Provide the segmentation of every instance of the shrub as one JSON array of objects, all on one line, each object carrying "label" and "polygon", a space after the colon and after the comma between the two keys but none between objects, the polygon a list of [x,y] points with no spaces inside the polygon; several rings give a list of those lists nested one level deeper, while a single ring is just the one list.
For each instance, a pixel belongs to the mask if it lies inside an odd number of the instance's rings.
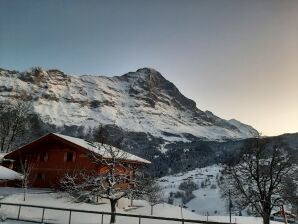
[{"label": "shrub", "polygon": [[191,191],[191,192],[198,189],[199,188],[197,184],[192,181],[186,181],[182,182],[179,186],[179,189],[182,190],[187,191]]}]

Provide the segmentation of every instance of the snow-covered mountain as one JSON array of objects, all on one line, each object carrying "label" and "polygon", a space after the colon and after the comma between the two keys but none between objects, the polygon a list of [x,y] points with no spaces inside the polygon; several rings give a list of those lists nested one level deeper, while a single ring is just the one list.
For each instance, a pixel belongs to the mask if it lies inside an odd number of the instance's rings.
[{"label": "snow-covered mountain", "polygon": [[85,130],[98,127],[99,124],[112,124],[124,130],[132,132],[141,132],[170,141],[188,141],[188,137],[195,137],[205,140],[211,140],[220,141],[230,139],[244,139],[258,136],[258,132],[252,127],[235,120],[224,120],[207,111],[202,111],[196,107],[196,103],[181,94],[174,84],[164,78],[160,73],[153,69],[145,68],[119,76],[110,77],[82,75],[67,75],[58,70],[44,70],[36,68],[25,72],[11,71],[0,69],[0,100],[27,100],[32,102],[34,110],[44,123],[58,127],[83,126]]}]

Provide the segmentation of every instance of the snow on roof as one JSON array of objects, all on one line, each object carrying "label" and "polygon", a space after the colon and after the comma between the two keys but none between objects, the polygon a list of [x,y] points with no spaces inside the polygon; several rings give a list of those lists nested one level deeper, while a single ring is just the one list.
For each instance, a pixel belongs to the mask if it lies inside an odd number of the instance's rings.
[{"label": "snow on roof", "polygon": [[0,161],[2,161],[7,154],[8,153],[0,153]]},{"label": "snow on roof", "polygon": [[0,166],[0,180],[18,180],[22,179],[22,175],[12,170],[2,166]]},{"label": "snow on roof", "polygon": [[73,137],[60,134],[56,133],[52,133],[52,134],[72,143],[89,150],[98,154],[104,157],[105,158],[111,158],[109,151],[110,150],[114,151],[112,152],[117,152],[117,154],[126,160],[139,162],[148,164],[152,163],[149,161],[124,151],[112,146],[104,144],[101,144],[97,142],[89,142],[85,140],[78,138]]}]

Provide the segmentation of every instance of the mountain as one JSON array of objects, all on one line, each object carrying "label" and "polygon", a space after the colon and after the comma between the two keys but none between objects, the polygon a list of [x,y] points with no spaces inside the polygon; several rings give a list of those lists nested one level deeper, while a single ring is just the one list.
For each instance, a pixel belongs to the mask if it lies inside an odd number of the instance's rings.
[{"label": "mountain", "polygon": [[153,69],[145,68],[119,76],[112,77],[96,76],[75,76],[67,75],[58,70],[44,70],[36,68],[29,71],[23,72],[0,70],[0,99],[10,100],[23,98],[32,102],[35,113],[39,115],[43,122],[57,127],[72,126],[94,128],[101,124],[113,124],[125,130],[148,133],[154,136],[163,138],[170,141],[187,140],[189,135],[195,136],[207,140],[243,139],[258,136],[258,132],[250,126],[235,120],[224,120],[207,111],[202,111],[196,107],[196,103],[182,95],[174,84],[165,79],[161,74]]},{"label": "mountain", "polygon": [[210,165],[221,161],[224,152],[241,146],[241,139],[253,138],[258,136],[258,132],[253,128],[234,119],[230,120],[221,119],[209,111],[203,111],[197,108],[194,101],[185,97],[174,84],[164,78],[160,73],[153,69],[145,68],[119,76],[110,77],[83,75],[68,75],[58,70],[44,70],[40,68],[34,68],[25,72],[11,71],[0,68],[0,101],[7,101],[19,100],[31,102],[33,112],[37,118],[32,139],[51,131],[82,138],[93,139],[94,134],[101,126],[101,131],[106,133],[106,143],[114,145],[120,145],[123,149],[152,161],[149,171],[159,176]]},{"label": "mountain", "polygon": [[278,136],[268,137],[266,138],[271,140],[269,141],[273,143],[272,144],[282,143],[283,144],[294,150],[297,150],[298,152],[298,133],[287,133]]}]

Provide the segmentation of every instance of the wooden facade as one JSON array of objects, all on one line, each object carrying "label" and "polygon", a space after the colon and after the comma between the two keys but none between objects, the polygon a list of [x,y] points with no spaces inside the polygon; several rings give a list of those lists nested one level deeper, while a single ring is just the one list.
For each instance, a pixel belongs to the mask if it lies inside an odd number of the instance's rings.
[{"label": "wooden facade", "polygon": [[[27,162],[32,170],[30,173],[30,187],[49,188],[60,188],[60,181],[66,173],[78,170],[86,170],[100,172],[104,172],[105,168],[102,164],[94,163],[90,157],[90,153],[89,149],[66,139],[61,137],[61,135],[51,133],[18,149],[6,155],[3,165],[11,168],[19,172],[21,172],[22,163]],[[126,160],[127,167],[139,166],[145,163],[142,161]],[[133,175],[132,170],[127,169],[122,171],[127,173],[132,178]]]}]

